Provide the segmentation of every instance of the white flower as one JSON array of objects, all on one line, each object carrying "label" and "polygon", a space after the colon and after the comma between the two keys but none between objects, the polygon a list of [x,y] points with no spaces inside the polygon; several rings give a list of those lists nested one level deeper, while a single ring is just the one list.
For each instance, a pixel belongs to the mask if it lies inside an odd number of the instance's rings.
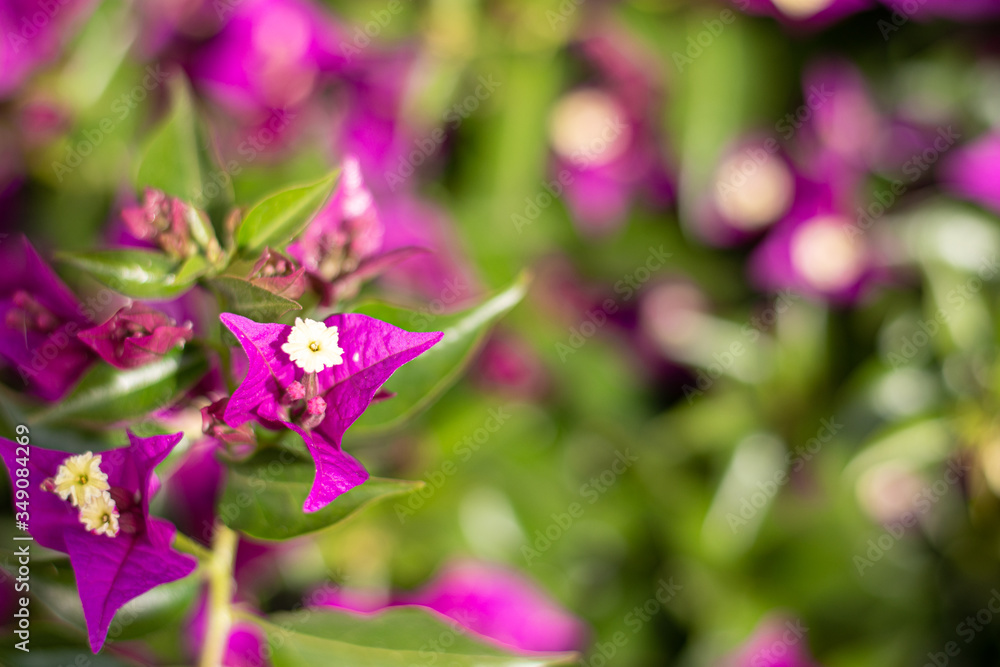
[{"label": "white flower", "polygon": [[295,324],[281,348],[299,368],[308,373],[315,373],[336,365],[343,364],[343,350],[338,346],[339,338],[337,327],[328,327],[323,323],[308,319],[296,318]]},{"label": "white flower", "polygon": [[93,498],[80,509],[79,518],[87,530],[98,535],[103,534],[114,538],[119,532],[119,512],[115,503],[108,492],[106,491]]},{"label": "white flower", "polygon": [[94,498],[106,493],[110,487],[108,483],[107,475],[100,469],[101,455],[93,455],[90,451],[83,454],[69,457],[59,467],[53,481],[54,485],[54,491],[64,500],[69,499],[74,507],[81,507]]}]

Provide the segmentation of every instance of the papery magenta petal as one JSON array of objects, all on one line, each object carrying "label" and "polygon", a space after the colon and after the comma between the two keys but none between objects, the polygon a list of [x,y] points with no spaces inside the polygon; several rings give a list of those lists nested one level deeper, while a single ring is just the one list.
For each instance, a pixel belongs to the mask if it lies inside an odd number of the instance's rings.
[{"label": "papery magenta petal", "polygon": [[96,654],[102,647],[115,612],[128,602],[160,585],[186,577],[194,571],[196,563],[192,557],[175,552],[168,547],[176,530],[170,524],[156,518],[147,518],[145,534],[135,536],[122,533],[113,538],[76,531],[67,532],[66,539],[67,550],[74,570],[87,624],[90,646]]},{"label": "papery magenta petal", "polygon": [[258,416],[270,421],[278,421],[278,403],[287,385],[294,381],[294,367],[284,352],[280,349],[286,340],[291,329],[289,325],[258,323],[236,314],[222,313],[220,319],[239,341],[248,358],[248,371],[226,407],[225,418],[227,423],[234,428]]},{"label": "papery magenta petal", "polygon": [[369,473],[356,459],[341,449],[339,437],[336,441],[328,439],[326,435],[320,431],[306,431],[293,424],[287,425],[302,437],[315,463],[316,472],[313,484],[303,507],[304,512],[313,512],[323,508],[342,494],[363,483],[369,478]]},{"label": "papery magenta petal", "polygon": [[947,188],[958,195],[970,199],[1000,214],[1000,131],[986,135],[967,145],[954,149],[954,153],[946,158],[941,170],[941,179]]},{"label": "papery magenta petal", "polygon": [[239,340],[249,359],[248,373],[230,399],[225,412],[226,422],[235,427],[254,418],[275,429],[281,423],[302,435],[317,464],[317,477],[303,509],[310,512],[321,508],[341,494],[366,480],[367,474],[359,463],[340,450],[343,433],[363,413],[386,380],[402,365],[424,352],[440,340],[442,333],[412,333],[362,314],[338,314],[325,319],[325,326],[338,328],[339,343],[343,351],[343,363],[327,368],[316,375],[319,391],[326,403],[325,419],[310,432],[298,425],[290,423],[287,409],[280,404],[287,387],[294,381],[302,380],[304,373],[293,364],[281,349],[291,330],[287,325],[257,323],[237,315],[225,313],[219,317]]},{"label": "papery magenta petal", "polygon": [[119,368],[134,368],[155,361],[174,348],[193,337],[191,326],[179,326],[163,313],[142,305],[136,304],[121,309],[105,323],[79,332],[78,337],[106,361]]}]

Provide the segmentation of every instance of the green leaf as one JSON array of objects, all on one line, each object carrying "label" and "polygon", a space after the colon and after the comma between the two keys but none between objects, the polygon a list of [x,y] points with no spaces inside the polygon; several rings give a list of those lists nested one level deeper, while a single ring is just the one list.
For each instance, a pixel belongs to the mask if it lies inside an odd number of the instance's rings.
[{"label": "green leaf", "polygon": [[284,449],[271,448],[262,451],[245,462],[230,464],[227,483],[219,504],[219,515],[228,526],[255,538],[269,540],[284,540],[323,529],[347,518],[378,499],[408,493],[424,485],[420,482],[373,478],[343,494],[325,508],[313,513],[305,514],[302,509],[315,475],[314,464]]},{"label": "green leaf", "polygon": [[396,427],[416,413],[430,404],[458,379],[489,329],[503,316],[518,304],[525,295],[529,278],[524,273],[511,286],[475,307],[459,313],[435,317],[384,304],[362,304],[357,311],[406,329],[417,331],[443,331],[443,339],[426,352],[397,370],[384,386],[384,390],[395,394],[394,398],[372,404],[351,428],[352,433],[368,432]]},{"label": "green leaf", "polygon": [[189,346],[187,350],[174,352],[157,361],[134,369],[122,370],[103,363],[95,365],[83,378],[66,398],[30,416],[29,423],[36,424],[67,421],[82,424],[106,424],[144,415],[169,405],[182,393],[190,388],[207,373],[210,364],[200,348]]},{"label": "green leaf", "polygon": [[[136,187],[153,187],[203,208],[206,203],[206,198],[212,191],[207,187],[214,162],[208,151],[208,144],[199,129],[199,125],[188,84],[183,78],[178,76],[172,85],[172,107],[170,113],[153,132],[142,152],[136,176]],[[231,191],[225,192],[231,200]]]},{"label": "green leaf", "polygon": [[322,179],[311,184],[289,188],[268,197],[259,202],[248,212],[237,233],[237,244],[241,249],[256,250],[268,245],[282,248],[298,235],[324,204],[332,191],[339,172],[335,171]]},{"label": "green leaf", "polygon": [[61,253],[57,255],[58,259],[84,271],[112,289],[130,297],[145,299],[159,299],[175,297],[191,288],[197,279],[210,268],[202,256],[194,256],[179,264],[163,253],[146,250],[100,250],[75,253]]},{"label": "green leaf", "polygon": [[259,322],[271,322],[276,321],[287,312],[295,310],[301,310],[301,305],[295,301],[275,294],[267,290],[252,284],[244,279],[227,276],[222,276],[209,281],[210,285],[218,290],[224,298],[224,311],[235,313]]},{"label": "green leaf", "polygon": [[553,654],[543,657],[536,655],[526,656],[513,654],[479,641],[455,623],[445,621],[428,610],[416,607],[395,607],[369,616],[340,611],[312,609],[272,616],[269,621],[247,615],[246,619],[262,627],[274,652],[272,658],[275,667],[310,667],[333,664],[355,667],[409,667],[413,665],[438,664],[454,667],[541,667],[548,665],[569,664],[578,657],[573,654]]}]

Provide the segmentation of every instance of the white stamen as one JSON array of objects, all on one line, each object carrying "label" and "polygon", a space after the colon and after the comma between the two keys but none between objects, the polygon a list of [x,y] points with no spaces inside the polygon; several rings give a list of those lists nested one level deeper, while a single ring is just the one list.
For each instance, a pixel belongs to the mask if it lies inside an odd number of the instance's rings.
[{"label": "white stamen", "polygon": [[343,363],[343,351],[339,346],[339,336],[337,327],[328,327],[323,323],[308,319],[296,318],[295,324],[281,349],[287,354],[295,365],[308,373],[314,373]]},{"label": "white stamen", "polygon": [[94,498],[108,491],[110,487],[107,476],[100,468],[101,455],[93,455],[90,451],[83,454],[69,457],[58,468],[54,481],[54,491],[64,500],[69,499],[74,507],[81,507]]},{"label": "white stamen", "polygon": [[96,535],[103,534],[114,538],[119,532],[119,512],[115,502],[106,490],[99,495],[93,498],[81,508],[79,515],[80,522],[84,524],[86,529]]}]

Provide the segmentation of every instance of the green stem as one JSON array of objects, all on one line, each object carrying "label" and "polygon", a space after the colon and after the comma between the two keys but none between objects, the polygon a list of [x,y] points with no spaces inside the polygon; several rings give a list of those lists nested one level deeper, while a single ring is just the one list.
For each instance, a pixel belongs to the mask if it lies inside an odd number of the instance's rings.
[{"label": "green stem", "polygon": [[197,542],[182,533],[176,532],[173,546],[179,551],[193,555],[202,563],[206,563],[212,559],[212,552]]},{"label": "green stem", "polygon": [[209,587],[207,614],[207,627],[199,667],[221,667],[233,620],[231,605],[234,585],[233,576],[233,566],[237,543],[237,534],[219,522],[216,526],[212,553],[206,569]]}]

